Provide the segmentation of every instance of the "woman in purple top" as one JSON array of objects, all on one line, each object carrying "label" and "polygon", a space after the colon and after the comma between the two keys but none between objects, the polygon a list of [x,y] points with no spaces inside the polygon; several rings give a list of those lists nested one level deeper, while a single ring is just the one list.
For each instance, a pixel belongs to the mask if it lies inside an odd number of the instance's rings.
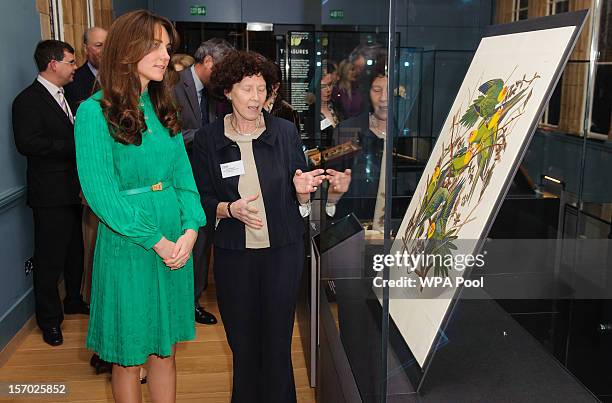
[{"label": "woman in purple top", "polygon": [[338,84],[334,89],[332,95],[333,102],[339,109],[340,120],[344,120],[351,117],[359,115],[362,111],[363,97],[358,88],[357,77],[353,64],[347,60],[343,60],[338,67],[338,71],[339,79]]}]

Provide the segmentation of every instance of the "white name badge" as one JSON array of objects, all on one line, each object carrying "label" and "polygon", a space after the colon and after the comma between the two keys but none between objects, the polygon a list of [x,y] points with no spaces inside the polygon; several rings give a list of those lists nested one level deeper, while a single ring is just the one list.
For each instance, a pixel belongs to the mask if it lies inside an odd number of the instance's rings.
[{"label": "white name badge", "polygon": [[220,164],[221,174],[222,172],[222,178],[234,177],[235,176],[244,175],[245,173],[244,165],[242,160],[238,160],[228,163]]},{"label": "white name badge", "polygon": [[332,125],[331,120],[330,122],[328,118],[324,118],[320,123],[320,130],[323,130]]}]

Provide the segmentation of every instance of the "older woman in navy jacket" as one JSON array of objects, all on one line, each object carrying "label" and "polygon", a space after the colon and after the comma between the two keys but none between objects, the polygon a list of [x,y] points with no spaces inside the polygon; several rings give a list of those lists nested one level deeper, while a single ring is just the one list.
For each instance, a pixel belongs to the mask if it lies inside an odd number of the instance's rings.
[{"label": "older woman in navy jacket", "polygon": [[212,75],[213,91],[226,97],[232,104],[233,112],[200,130],[194,139],[194,173],[207,217],[216,224],[214,236],[214,272],[219,308],[233,356],[233,380],[232,403],[250,402],[283,403],[296,401],[291,355],[291,343],[298,284],[304,259],[303,240],[304,227],[303,220],[310,212],[310,194],[327,178],[333,183],[340,181],[341,177],[326,176],[321,168],[307,173],[307,165],[295,125],[261,111],[271,84],[263,78],[264,59],[259,54],[235,51],[215,66]]}]

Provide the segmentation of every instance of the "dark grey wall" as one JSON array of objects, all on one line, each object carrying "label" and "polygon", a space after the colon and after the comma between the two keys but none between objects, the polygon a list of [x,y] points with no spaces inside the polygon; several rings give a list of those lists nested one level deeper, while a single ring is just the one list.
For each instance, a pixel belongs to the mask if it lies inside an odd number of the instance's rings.
[{"label": "dark grey wall", "polygon": [[39,19],[34,0],[28,1],[0,1],[0,24],[4,36],[0,44],[0,52],[8,57],[7,62],[0,65],[0,145],[0,225],[0,275],[2,279],[0,283],[0,349],[2,349],[33,313],[33,300],[31,276],[25,277],[23,263],[32,253],[32,222],[30,209],[25,206],[25,159],[16,152],[13,140],[11,120],[11,104],[15,96],[35,79],[36,71],[32,56],[35,45],[41,38]]},{"label": "dark grey wall", "polygon": [[148,9],[148,0],[113,0],[113,10],[115,17],[119,16],[127,12],[139,9]]},{"label": "dark grey wall", "polygon": [[[216,0],[148,0],[148,6],[150,10],[175,21],[218,22],[236,23],[241,22],[264,22],[280,24],[321,24],[321,10],[322,6],[320,0],[225,0],[221,2]],[[206,6],[208,13],[204,16],[190,16],[190,9],[191,5],[199,5]],[[377,6],[365,0],[359,0],[368,10],[363,13],[375,11]],[[135,2],[135,0],[115,0],[115,10],[120,2]],[[344,0],[348,5],[352,4],[350,0]]]},{"label": "dark grey wall", "polygon": [[482,36],[483,28],[491,23],[493,0],[398,0],[395,18],[400,38],[400,46],[407,48],[420,48],[424,50],[422,61],[421,102],[419,110],[420,116],[419,134],[423,136],[438,136],[473,56]]},{"label": "dark grey wall", "polygon": [[[389,0],[329,0],[321,2],[321,24],[326,25],[334,25],[338,24],[345,25],[359,25],[382,26],[388,26],[389,18],[388,14],[389,8]],[[341,19],[332,19],[329,12],[333,10],[339,10],[343,11],[344,17]]]},{"label": "dark grey wall", "polygon": [[242,22],[270,22],[278,24],[320,24],[321,19],[320,14],[321,4],[321,0],[242,0]]},{"label": "dark grey wall", "polygon": [[[227,22],[267,22],[282,24],[362,25],[386,27],[388,23],[389,0],[226,0],[222,2],[215,0],[114,0],[115,15],[119,15],[128,9],[143,8],[147,5],[150,10],[165,16],[174,21]],[[403,33],[402,46],[413,46],[418,43],[422,46],[439,46],[456,49],[473,48],[482,27],[490,22],[492,0],[398,0],[395,16],[398,29]],[[189,10],[192,5],[201,5],[207,8],[207,16],[191,16]],[[345,16],[340,20],[330,18],[331,10],[342,10]]]},{"label": "dark grey wall", "polygon": [[[189,21],[200,22],[242,22],[241,13],[242,7],[241,0],[225,0],[221,1],[215,0],[201,0],[197,1],[191,0],[149,0],[149,9],[156,13],[164,16],[171,20],[187,22]],[[190,16],[190,8],[193,5],[199,5],[206,6],[206,16]]]},{"label": "dark grey wall", "polygon": [[491,23],[492,0],[399,0],[396,14],[396,23],[401,34],[401,46],[410,47],[420,47],[450,50],[474,50],[478,45],[483,28]]},{"label": "dark grey wall", "polygon": [[582,179],[583,191],[583,200],[588,203],[609,203],[612,199],[612,178],[608,174],[612,157],[612,142],[608,141],[587,140],[584,180],[581,176],[581,156],[584,138],[576,136],[571,136],[561,132],[544,131],[537,129],[528,150],[523,160],[523,164],[535,182],[539,182],[542,175],[548,175],[561,180],[565,183],[565,190],[574,194],[578,194]]}]

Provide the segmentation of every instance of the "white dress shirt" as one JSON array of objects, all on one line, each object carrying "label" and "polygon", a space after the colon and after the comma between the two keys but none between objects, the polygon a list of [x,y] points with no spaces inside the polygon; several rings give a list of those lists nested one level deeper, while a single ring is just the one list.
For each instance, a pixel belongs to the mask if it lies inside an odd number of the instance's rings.
[{"label": "white dress shirt", "polygon": [[90,70],[94,76],[95,77],[97,78],[98,74],[98,71],[88,60],[87,64]]},{"label": "white dress shirt", "polygon": [[204,84],[203,84],[198,76],[195,71],[194,65],[190,66],[191,74],[192,74],[196,89],[196,92],[198,100],[198,104],[201,104],[201,93],[204,88]]},{"label": "white dress shirt", "polygon": [[[59,92],[64,92],[63,87],[59,87],[49,81],[40,75],[38,74],[37,79],[49,92],[63,110],[62,100],[61,100]],[[73,115],[69,105],[65,99],[65,104],[67,111],[70,120],[73,121]]]}]

